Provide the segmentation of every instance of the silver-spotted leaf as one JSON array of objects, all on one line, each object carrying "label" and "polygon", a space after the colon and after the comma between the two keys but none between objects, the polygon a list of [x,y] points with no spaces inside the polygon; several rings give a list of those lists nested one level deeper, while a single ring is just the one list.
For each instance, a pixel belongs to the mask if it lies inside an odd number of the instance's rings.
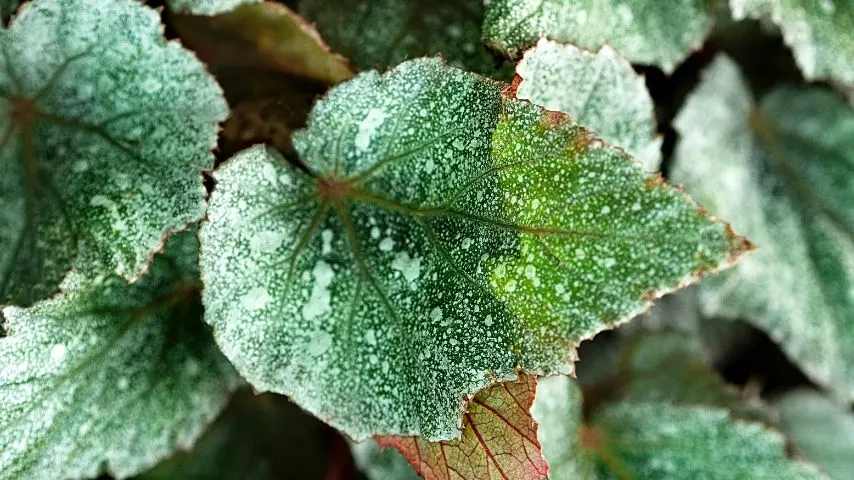
[{"label": "silver-spotted leaf", "polygon": [[776,404],[780,412],[780,428],[792,441],[797,451],[820,468],[835,480],[847,480],[854,471],[854,412],[849,408],[844,408],[830,399],[815,391],[804,389],[790,392],[777,399]]},{"label": "silver-spotted leaf", "polygon": [[227,107],[218,86],[193,55],[174,42],[166,42],[157,12],[133,0],[38,0],[28,4],[7,29],[0,31],[0,172],[0,303],[28,303],[51,293],[80,254],[79,269],[96,269],[133,279],[143,271],[168,232],[179,230],[203,216],[205,207],[201,172],[213,165],[210,150],[215,143],[217,123],[225,118]]},{"label": "silver-spotted leaf", "polygon": [[654,298],[730,262],[744,251],[745,241],[700,211],[688,197],[647,174],[621,150],[609,147],[565,116],[502,95],[500,83],[448,67],[435,58],[406,62],[384,75],[369,71],[331,90],[314,108],[306,128],[295,135],[294,144],[306,169],[297,169],[261,147],[245,151],[218,170],[207,223],[201,228],[206,314],[225,353],[255,388],[287,394],[303,407],[359,440],[372,435],[420,435],[431,441],[458,437],[464,397],[496,381],[516,378],[518,367],[531,372],[572,371],[575,343],[648,307]]},{"label": "silver-spotted leaf", "polygon": [[140,472],[177,450],[188,448],[220,410],[241,380],[216,346],[202,317],[196,261],[198,248],[194,235],[186,232],[173,239],[151,265],[150,272],[132,286],[117,276],[89,280],[74,272],[63,282],[63,294],[27,308],[8,307],[2,311],[7,320],[8,337],[0,339],[0,458],[0,479],[45,478],[84,479],[108,472],[121,478]]},{"label": "silver-spotted leaf", "polygon": [[834,389],[845,398],[854,399],[854,208],[854,110],[841,96],[821,88],[780,87],[755,104],[733,61],[720,56],[709,68],[699,86],[675,121],[682,140],[677,147],[673,178],[712,210],[726,217],[761,247],[757,252],[732,271],[701,286],[701,306],[707,315],[745,319],[767,331],[811,378]]},{"label": "silver-spotted leaf", "polygon": [[527,51],[517,67],[517,73],[521,79],[517,89],[517,98],[528,100],[545,108],[568,114],[578,123],[594,131],[607,142],[623,148],[642,163],[648,171],[658,171],[661,160],[661,138],[656,135],[656,121],[653,103],[643,78],[635,73],[631,64],[606,45],[596,54],[589,53],[574,46],[542,39],[535,48]]},{"label": "silver-spotted leaf", "polygon": [[516,57],[543,37],[560,42],[569,42],[587,50],[596,51],[607,44],[633,62],[659,66],[666,72],[670,72],[694,50],[700,47],[713,25],[712,0],[676,0],[664,2],[656,0],[492,0],[487,3],[483,34],[484,41],[512,57]]},{"label": "silver-spotted leaf", "polygon": [[620,402],[606,405],[587,422],[583,422],[581,416],[581,394],[572,381],[565,377],[554,377],[540,380],[532,413],[540,426],[538,435],[549,464],[550,478],[554,480],[597,479],[691,480],[709,478],[726,480],[749,479],[802,480],[824,478],[812,465],[786,458],[783,436],[758,423],[750,423],[732,419],[726,410],[700,406],[677,406],[667,402]]},{"label": "silver-spotted leaf", "polygon": [[849,85],[854,85],[854,4],[848,0],[730,0],[730,5],[735,19],[741,19],[747,17],[768,17],[779,26],[786,42],[792,48],[796,60],[807,79],[835,79]]},{"label": "silver-spotted leaf", "polygon": [[489,74],[495,70],[495,60],[481,41],[481,25],[483,18],[483,5],[481,0],[442,0],[425,2],[421,0],[300,0],[299,12],[309,20],[316,23],[316,27],[335,50],[341,53],[360,69],[380,68],[385,69],[412,58],[440,53],[453,66]]},{"label": "silver-spotted leaf", "polygon": [[249,4],[260,3],[264,0],[167,0],[167,4],[172,11],[179,13],[197,15],[206,15],[210,16],[225,13],[231,11],[244,4]]}]

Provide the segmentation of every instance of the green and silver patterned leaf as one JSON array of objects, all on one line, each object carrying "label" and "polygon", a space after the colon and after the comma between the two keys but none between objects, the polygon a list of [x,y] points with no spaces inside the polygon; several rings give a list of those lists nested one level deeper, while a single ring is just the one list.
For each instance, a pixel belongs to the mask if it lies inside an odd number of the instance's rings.
[{"label": "green and silver patterned leaf", "polygon": [[779,25],[786,42],[793,50],[795,58],[805,76],[809,79],[835,79],[850,85],[854,85],[854,4],[848,0],[730,0],[730,5],[735,19],[741,19],[747,17],[770,17],[773,22]]},{"label": "green and silver patterned leaf", "polygon": [[755,105],[734,63],[722,56],[711,65],[696,92],[690,97],[675,123],[683,141],[677,147],[673,178],[713,211],[731,220],[762,248],[734,270],[701,286],[701,306],[707,315],[746,319],[768,332],[811,378],[834,389],[846,399],[854,399],[854,211],[854,111],[841,96],[821,88],[778,88]]},{"label": "green and silver patterned leaf", "polygon": [[678,64],[692,52],[700,47],[713,26],[713,0],[673,0],[665,2],[657,0],[491,0],[487,4],[482,36],[486,42],[511,57],[516,57],[543,37],[560,42],[569,42],[587,50],[596,51],[607,44],[634,63],[660,66],[666,72],[672,72]]},{"label": "green and silver patterned leaf", "polygon": [[168,242],[165,253],[158,256],[143,279],[130,286],[119,276],[89,280],[73,272],[63,284],[63,294],[25,309],[10,306],[2,311],[7,320],[8,337],[0,339],[0,445],[0,479],[43,478],[83,479],[107,472],[122,478],[142,471],[178,449],[188,449],[222,407],[241,380],[217,348],[202,318],[196,262],[198,247],[193,233],[183,233]]},{"label": "green and silver patterned leaf", "polygon": [[83,259],[77,266],[86,271],[94,268],[134,279],[146,268],[154,252],[162,247],[164,236],[202,217],[205,209],[202,171],[211,167],[218,122],[224,119],[228,110],[218,86],[193,55],[174,42],[166,42],[157,12],[132,0],[36,0],[18,14],[8,29],[0,31],[0,180],[0,303],[28,303],[53,292],[80,252]]},{"label": "green and silver patterned leaf", "polygon": [[346,57],[359,69],[381,68],[385,69],[404,61],[417,57],[440,54],[452,65],[464,69],[487,73],[495,72],[495,61],[481,40],[481,26],[483,18],[483,5],[481,0],[300,0],[299,12],[308,20],[316,23],[316,28],[331,46]]},{"label": "green and silver patterned leaf", "polygon": [[776,404],[781,414],[780,428],[792,441],[797,451],[815,464],[835,480],[848,480],[854,470],[854,414],[850,408],[844,408],[818,392],[804,389],[791,392],[777,399]]},{"label": "green and silver patterned leaf", "polygon": [[608,46],[604,46],[598,53],[592,54],[571,45],[564,45],[543,38],[534,49],[527,51],[517,67],[517,73],[521,78],[517,91],[517,98],[528,100],[543,107],[568,114],[578,123],[594,131],[609,143],[623,148],[642,163],[648,171],[658,171],[661,161],[661,139],[656,132],[656,121],[653,103],[643,78],[635,73],[630,63],[621,57]]},{"label": "green and silver patterned leaf", "polygon": [[224,13],[229,12],[244,4],[249,4],[260,3],[264,0],[168,0],[166,2],[171,10],[177,13],[196,15],[204,15],[211,16]]},{"label": "green and silver patterned leaf", "polygon": [[287,394],[302,406],[358,440],[373,435],[421,435],[432,441],[458,437],[463,398],[498,380],[515,379],[518,367],[531,372],[572,371],[575,344],[648,308],[654,298],[728,264],[745,250],[745,241],[701,211],[686,195],[649,176],[622,151],[608,146],[565,116],[501,94],[502,84],[446,66],[436,58],[406,62],[383,76],[370,71],[338,86],[316,104],[305,129],[295,133],[294,144],[306,169],[296,169],[264,148],[251,148],[219,169],[207,221],[202,230],[202,266],[207,317],[224,352],[256,389]]},{"label": "green and silver patterned leaf", "polygon": [[783,437],[761,424],[733,420],[725,409],[699,406],[677,406],[667,402],[620,402],[607,405],[595,413],[589,422],[583,423],[581,417],[581,394],[572,381],[565,377],[541,379],[532,412],[540,426],[538,435],[550,467],[550,478],[554,480],[600,479],[693,480],[702,478],[800,480],[824,478],[812,465],[788,459],[785,454]]}]

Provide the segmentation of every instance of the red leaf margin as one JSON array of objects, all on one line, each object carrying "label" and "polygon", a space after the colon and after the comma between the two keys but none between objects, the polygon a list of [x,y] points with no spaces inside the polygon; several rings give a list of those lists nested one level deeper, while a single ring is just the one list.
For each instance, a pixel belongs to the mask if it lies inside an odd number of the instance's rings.
[{"label": "red leaf margin", "polygon": [[477,393],[467,406],[467,410],[463,417],[463,428],[461,438],[449,441],[431,442],[415,436],[380,436],[375,438],[380,446],[397,448],[418,473],[427,480],[483,479],[520,480],[539,480],[547,476],[549,466],[543,457],[537,435],[537,424],[529,413],[536,394],[537,376],[520,373],[519,380],[495,384]]}]

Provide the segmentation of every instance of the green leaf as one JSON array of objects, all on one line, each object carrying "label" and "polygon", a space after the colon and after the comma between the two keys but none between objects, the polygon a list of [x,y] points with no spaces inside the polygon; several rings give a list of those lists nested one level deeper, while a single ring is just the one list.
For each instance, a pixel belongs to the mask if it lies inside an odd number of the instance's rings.
[{"label": "green leaf", "polygon": [[701,286],[701,305],[706,315],[745,319],[767,331],[811,378],[836,390],[843,398],[854,399],[854,269],[854,188],[854,110],[840,97],[825,89],[783,87],[773,91],[756,106],[734,63],[722,56],[710,66],[696,92],[689,99],[675,123],[683,141],[677,146],[673,177],[715,212],[731,220],[762,248],[734,270]]},{"label": "green leaf", "polygon": [[[230,12],[212,17],[205,16],[173,15],[170,23],[176,30],[185,44],[194,50],[209,67],[219,71],[223,66],[251,68],[266,68],[306,77],[331,85],[352,77],[353,73],[345,59],[329,50],[313,27],[285,6],[270,1],[258,4],[242,5]],[[243,82],[247,83],[244,71]]]},{"label": "green leaf", "polygon": [[550,467],[550,478],[557,480],[586,479],[654,479],[691,480],[699,478],[739,479],[756,478],[803,480],[823,477],[812,465],[785,458],[783,437],[760,424],[733,420],[726,410],[699,406],[678,406],[665,402],[620,402],[608,405],[594,415],[589,422],[583,423],[581,417],[581,394],[567,377],[553,377],[540,380],[533,409],[534,418],[540,424],[539,437]]},{"label": "green leaf", "polygon": [[473,480],[496,477],[523,480],[539,480],[546,477],[547,466],[542,456],[537,438],[537,426],[531,417],[530,410],[535,395],[537,380],[535,376],[522,375],[519,381],[499,383],[477,393],[468,404],[463,417],[461,438],[448,441],[431,442],[418,437],[382,436],[376,439],[381,446],[391,446],[398,449],[421,476],[427,480]]},{"label": "green leaf", "polygon": [[571,45],[564,45],[543,39],[536,47],[526,52],[517,67],[517,73],[521,78],[517,91],[517,98],[528,100],[547,109],[569,114],[577,122],[601,135],[604,140],[616,146],[620,146],[641,162],[648,171],[657,171],[661,162],[661,138],[657,136],[653,102],[646,88],[644,79],[635,73],[630,63],[622,58],[607,45],[594,55]]},{"label": "green leaf", "polygon": [[847,480],[854,469],[854,413],[848,408],[844,408],[818,392],[804,389],[787,393],[775,402],[781,413],[780,429],[793,441],[796,450],[836,480]]},{"label": "green leaf", "polygon": [[849,85],[854,85],[854,23],[854,4],[844,0],[730,0],[730,5],[736,20],[748,17],[768,17],[781,28],[785,41],[793,49],[796,61],[807,79],[836,79]]},{"label": "green leaf", "polygon": [[309,479],[323,478],[324,471],[332,461],[326,458],[329,448],[329,434],[325,426],[282,396],[271,394],[257,395],[247,388],[236,392],[228,406],[188,452],[180,452],[139,476],[136,480],[250,480]]},{"label": "green leaf", "polygon": [[131,0],[37,0],[28,5],[0,35],[0,212],[0,303],[29,303],[52,293],[79,254],[78,269],[115,272],[129,279],[137,278],[147,266],[154,252],[162,247],[165,235],[203,217],[205,207],[201,172],[211,167],[218,122],[224,119],[228,110],[217,85],[191,53],[164,39],[158,13]]},{"label": "green leaf", "polygon": [[25,309],[10,306],[4,310],[9,335],[0,341],[0,479],[36,478],[88,479],[106,471],[120,478],[140,472],[177,449],[189,447],[215,417],[241,380],[218,350],[202,320],[196,264],[198,244],[193,234],[184,232],[169,242],[164,253],[157,257],[146,276],[131,286],[118,276],[89,280],[74,272],[63,283],[63,294]]},{"label": "green leaf", "polygon": [[412,58],[440,53],[451,65],[464,69],[487,73],[495,72],[495,61],[481,41],[481,25],[483,17],[483,6],[481,0],[440,0],[427,2],[420,0],[300,0],[299,13],[316,24],[317,28],[334,49],[349,59],[358,69],[385,69]]},{"label": "green leaf", "polygon": [[241,5],[260,3],[264,0],[165,0],[171,10],[178,13],[197,15],[205,15],[210,16],[229,12]]},{"label": "green leaf", "polygon": [[658,0],[491,0],[487,5],[483,31],[483,39],[497,49],[512,57],[516,57],[543,37],[560,42],[569,42],[587,50],[595,51],[608,44],[634,63],[660,66],[667,73],[672,72],[679,63],[693,51],[699,49],[713,25],[712,0],[681,0],[673,2],[662,2]]},{"label": "green leaf", "polygon": [[227,162],[215,175],[218,182],[201,236],[206,315],[224,352],[256,389],[287,394],[302,406],[358,440],[373,435],[420,435],[431,441],[457,438],[464,398],[496,381],[516,379],[518,368],[534,373],[573,370],[574,344],[647,308],[653,299],[739,257],[745,241],[705,215],[688,197],[646,174],[621,151],[607,146],[564,116],[500,94],[503,84],[447,67],[434,58],[406,62],[383,76],[370,71],[336,87],[314,107],[306,129],[295,134],[295,146],[306,168],[298,170],[264,149],[254,148]]}]

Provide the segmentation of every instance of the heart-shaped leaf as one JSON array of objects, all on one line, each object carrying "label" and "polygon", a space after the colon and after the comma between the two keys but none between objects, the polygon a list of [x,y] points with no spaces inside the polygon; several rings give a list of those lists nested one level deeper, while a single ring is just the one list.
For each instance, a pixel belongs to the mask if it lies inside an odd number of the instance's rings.
[{"label": "heart-shaped leaf", "polygon": [[2,311],[7,319],[8,336],[0,340],[0,445],[0,479],[42,478],[84,479],[108,472],[121,478],[140,472],[177,449],[188,448],[220,410],[241,379],[218,350],[202,318],[196,262],[198,247],[194,234],[184,233],[169,241],[165,252],[156,258],[147,275],[131,286],[118,276],[91,280],[72,273],[65,281],[62,295],[25,309],[9,307]]},{"label": "heart-shaped leaf", "polygon": [[543,39],[536,47],[526,52],[517,67],[517,74],[520,78],[516,94],[518,98],[528,100],[545,108],[569,114],[578,123],[594,131],[609,143],[623,148],[641,162],[648,171],[657,171],[661,161],[661,138],[657,136],[654,106],[643,78],[635,73],[630,63],[621,57],[608,46],[603,47],[598,53],[592,54],[571,45],[564,45]]},{"label": "heart-shaped leaf", "polygon": [[157,12],[133,0],[37,0],[26,6],[8,29],[0,31],[0,235],[0,303],[28,303],[52,293],[79,254],[78,269],[114,272],[133,279],[145,269],[155,251],[162,247],[164,236],[202,217],[205,207],[201,172],[211,166],[217,126],[228,110],[217,85],[195,58],[176,43],[165,41]]},{"label": "heart-shaped leaf", "polygon": [[647,175],[621,150],[609,147],[564,116],[500,94],[502,84],[448,67],[435,58],[406,62],[383,76],[370,71],[338,86],[315,106],[306,129],[295,134],[295,145],[305,169],[296,168],[261,148],[249,150],[226,163],[217,173],[207,222],[201,231],[206,314],[225,353],[256,389],[288,394],[303,407],[357,439],[378,435],[419,435],[430,441],[458,437],[464,398],[496,381],[515,379],[519,368],[536,373],[573,370],[574,344],[647,308],[654,298],[733,261],[747,248],[745,241],[702,211],[684,194]]},{"label": "heart-shaped leaf", "polygon": [[519,381],[499,383],[480,392],[470,401],[464,414],[461,438],[449,441],[432,442],[416,437],[378,437],[379,445],[397,448],[425,480],[473,480],[487,478],[505,478],[538,480],[545,477],[548,470],[537,439],[537,427],[532,418],[530,412],[536,390],[536,376],[522,376]]},{"label": "heart-shaped leaf", "polygon": [[727,410],[700,406],[678,406],[668,402],[619,402],[607,405],[595,413],[590,421],[582,421],[582,394],[570,379],[560,376],[540,380],[532,412],[536,421],[540,424],[538,436],[549,464],[550,478],[554,480],[599,479],[651,479],[694,480],[699,478],[808,480],[824,478],[812,465],[786,458],[783,437],[761,424],[732,420]]},{"label": "heart-shaped leaf", "polygon": [[832,78],[849,85],[854,85],[854,27],[854,5],[848,0],[730,0],[730,5],[735,19],[768,17],[781,28],[785,41],[793,50],[797,62],[807,79]]},{"label": "heart-shaped leaf", "polygon": [[832,388],[848,399],[854,399],[854,250],[854,114],[854,109],[840,96],[818,87],[799,89],[791,87],[777,88],[756,105],[735,64],[721,56],[710,66],[696,92],[689,99],[675,122],[683,140],[677,147],[673,177],[715,211],[735,221],[738,228],[743,229],[763,248],[732,272],[701,286],[701,306],[707,315],[748,319],[780,342],[783,350],[815,380]]},{"label": "heart-shaped leaf", "polygon": [[713,24],[713,2],[709,0],[682,0],[674,2],[662,2],[658,0],[492,0],[487,3],[483,34],[485,41],[512,57],[516,57],[543,37],[560,42],[568,42],[593,52],[608,44],[632,62],[659,66],[666,72],[672,72],[679,62],[701,46]]}]

